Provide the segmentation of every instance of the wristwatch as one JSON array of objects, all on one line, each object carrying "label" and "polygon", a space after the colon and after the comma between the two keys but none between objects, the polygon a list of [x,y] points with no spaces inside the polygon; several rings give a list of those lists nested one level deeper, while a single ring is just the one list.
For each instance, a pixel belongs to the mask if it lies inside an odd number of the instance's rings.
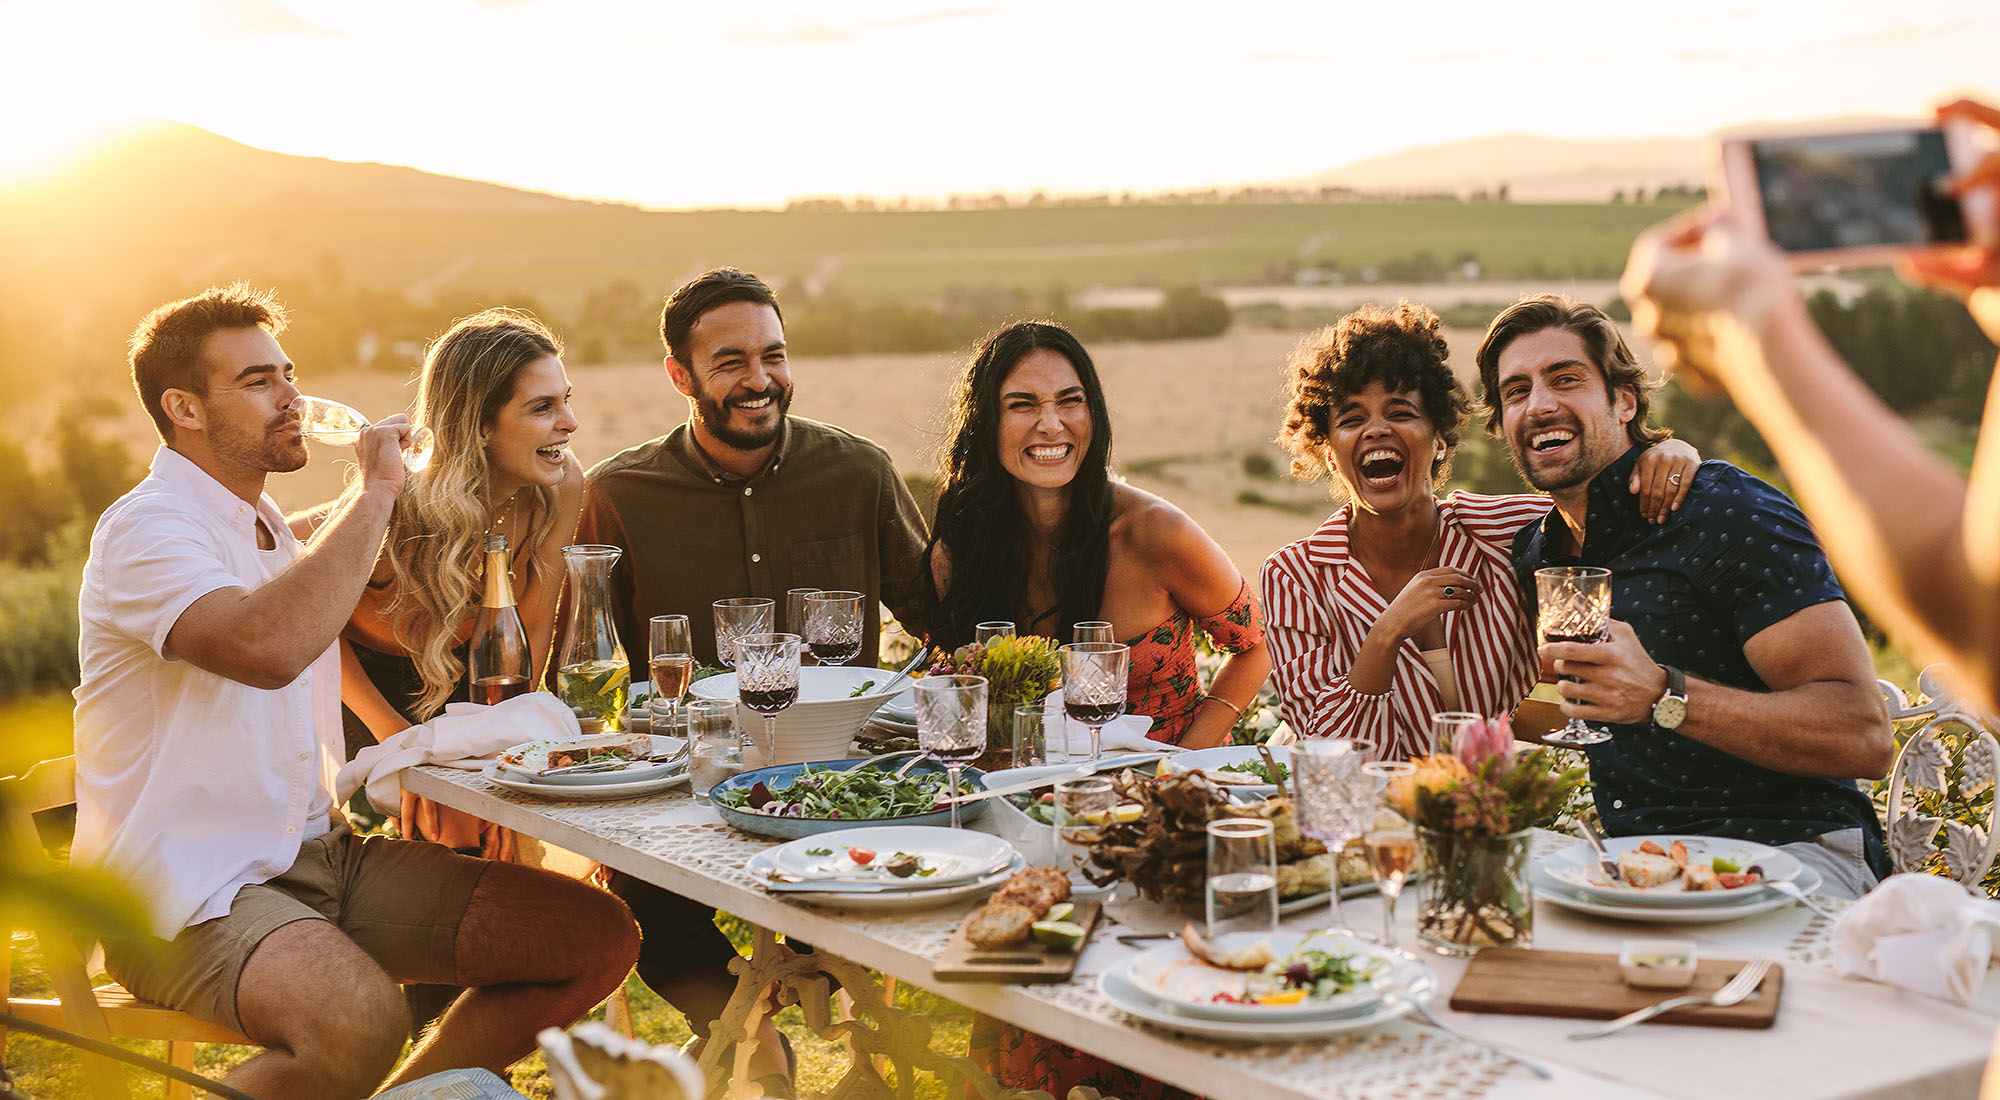
[{"label": "wristwatch", "polygon": [[1687,701],[1685,677],[1681,671],[1670,666],[1660,665],[1667,675],[1667,685],[1665,691],[1653,705],[1651,715],[1653,724],[1659,728],[1667,730],[1677,729],[1687,717]]}]

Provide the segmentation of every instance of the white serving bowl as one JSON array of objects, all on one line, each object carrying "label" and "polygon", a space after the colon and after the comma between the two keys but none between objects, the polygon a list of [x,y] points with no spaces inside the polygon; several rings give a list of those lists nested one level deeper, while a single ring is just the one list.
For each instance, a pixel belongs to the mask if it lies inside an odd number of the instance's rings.
[{"label": "white serving bowl", "polygon": [[[809,666],[801,668],[799,700],[776,718],[775,765],[846,758],[853,737],[873,711],[880,707],[892,694],[878,690],[896,677],[896,670],[848,666]],[[694,682],[689,689],[692,697],[736,701],[739,695],[735,673],[725,673]],[[739,704],[737,714],[738,726],[747,732],[760,733],[763,727],[763,715]],[[854,697],[854,690],[870,679],[875,683],[869,692]]]}]

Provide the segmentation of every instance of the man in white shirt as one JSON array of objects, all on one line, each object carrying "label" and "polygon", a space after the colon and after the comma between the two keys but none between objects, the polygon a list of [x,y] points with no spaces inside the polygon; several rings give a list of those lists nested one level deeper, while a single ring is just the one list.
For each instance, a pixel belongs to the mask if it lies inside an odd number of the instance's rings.
[{"label": "man in white shirt", "polygon": [[353,836],[334,809],[330,784],[343,755],[336,642],[371,570],[404,475],[399,451],[410,430],[401,414],[364,429],[356,446],[361,482],[305,549],[263,489],[267,473],[296,470],[308,460],[292,403],[294,368],[276,341],[285,317],[276,301],[238,285],[160,307],[143,321],[130,342],[134,385],[164,439],[148,478],[104,512],[94,533],[80,597],[82,685],[77,689],[78,823],[72,857],[127,877],[151,905],[156,945],[106,943],[107,968],[135,994],[236,1028],[268,1049],[230,1073],[228,1083],[258,1096],[343,1100],[375,1090],[394,1066],[410,1022],[397,981],[447,982],[469,987],[387,1084],[472,1065],[500,1071],[530,1050],[540,1027],[569,1025],[622,981],[638,951],[636,929],[625,907],[609,894],[544,871],[462,857],[438,845]]}]

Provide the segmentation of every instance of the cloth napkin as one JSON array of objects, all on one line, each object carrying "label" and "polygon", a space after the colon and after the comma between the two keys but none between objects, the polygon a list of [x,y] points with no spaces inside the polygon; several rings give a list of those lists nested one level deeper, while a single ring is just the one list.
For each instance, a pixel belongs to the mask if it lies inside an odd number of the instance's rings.
[{"label": "cloth napkin", "polygon": [[491,706],[462,702],[451,703],[432,722],[411,726],[376,745],[364,748],[338,772],[335,783],[336,804],[344,804],[358,788],[366,787],[370,803],[381,813],[401,813],[401,771],[410,766],[432,764],[475,770],[484,766],[485,758],[518,744],[534,740],[566,740],[581,737],[581,730],[573,711],[552,693],[537,690]]},{"label": "cloth napkin", "polygon": [[[1088,725],[1067,718],[1064,708],[1063,693],[1059,688],[1049,696],[1046,704],[1047,726],[1045,738],[1049,750],[1054,751],[1062,744],[1073,758],[1087,755],[1090,748],[1090,734]],[[1166,746],[1146,737],[1153,720],[1145,715],[1125,715],[1104,726],[1100,733],[1100,746],[1103,751],[1157,750]]]},{"label": "cloth napkin", "polygon": [[1974,897],[1954,881],[1933,875],[1907,873],[1890,876],[1843,914],[1831,929],[1830,940],[1836,973],[1900,986],[1934,997],[1970,1005],[1977,995],[2000,936],[2000,902]]}]

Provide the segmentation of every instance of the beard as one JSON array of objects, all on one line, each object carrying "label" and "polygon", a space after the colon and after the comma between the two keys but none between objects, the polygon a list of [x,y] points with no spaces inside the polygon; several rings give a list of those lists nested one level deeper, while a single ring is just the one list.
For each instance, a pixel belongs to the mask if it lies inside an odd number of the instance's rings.
[{"label": "beard", "polygon": [[249,468],[269,473],[288,473],[304,468],[309,458],[303,439],[279,439],[272,434],[297,421],[295,417],[283,413],[261,426],[253,428],[226,420],[218,420],[208,431],[209,445],[215,454]]},{"label": "beard", "polygon": [[1538,491],[1552,493],[1570,489],[1587,483],[1618,457],[1618,453],[1602,454],[1604,448],[1582,432],[1579,427],[1574,454],[1566,462],[1555,466],[1531,464],[1530,459],[1534,452],[1518,436],[1510,439],[1509,454],[1525,482]]},{"label": "beard", "polygon": [[[778,438],[789,410],[793,394],[792,387],[773,385],[762,391],[737,394],[725,399],[718,399],[696,383],[694,397],[696,418],[716,439],[736,450],[753,451],[773,444]],[[738,427],[732,424],[732,412],[737,405],[766,397],[772,398],[777,415],[767,427]]]}]

